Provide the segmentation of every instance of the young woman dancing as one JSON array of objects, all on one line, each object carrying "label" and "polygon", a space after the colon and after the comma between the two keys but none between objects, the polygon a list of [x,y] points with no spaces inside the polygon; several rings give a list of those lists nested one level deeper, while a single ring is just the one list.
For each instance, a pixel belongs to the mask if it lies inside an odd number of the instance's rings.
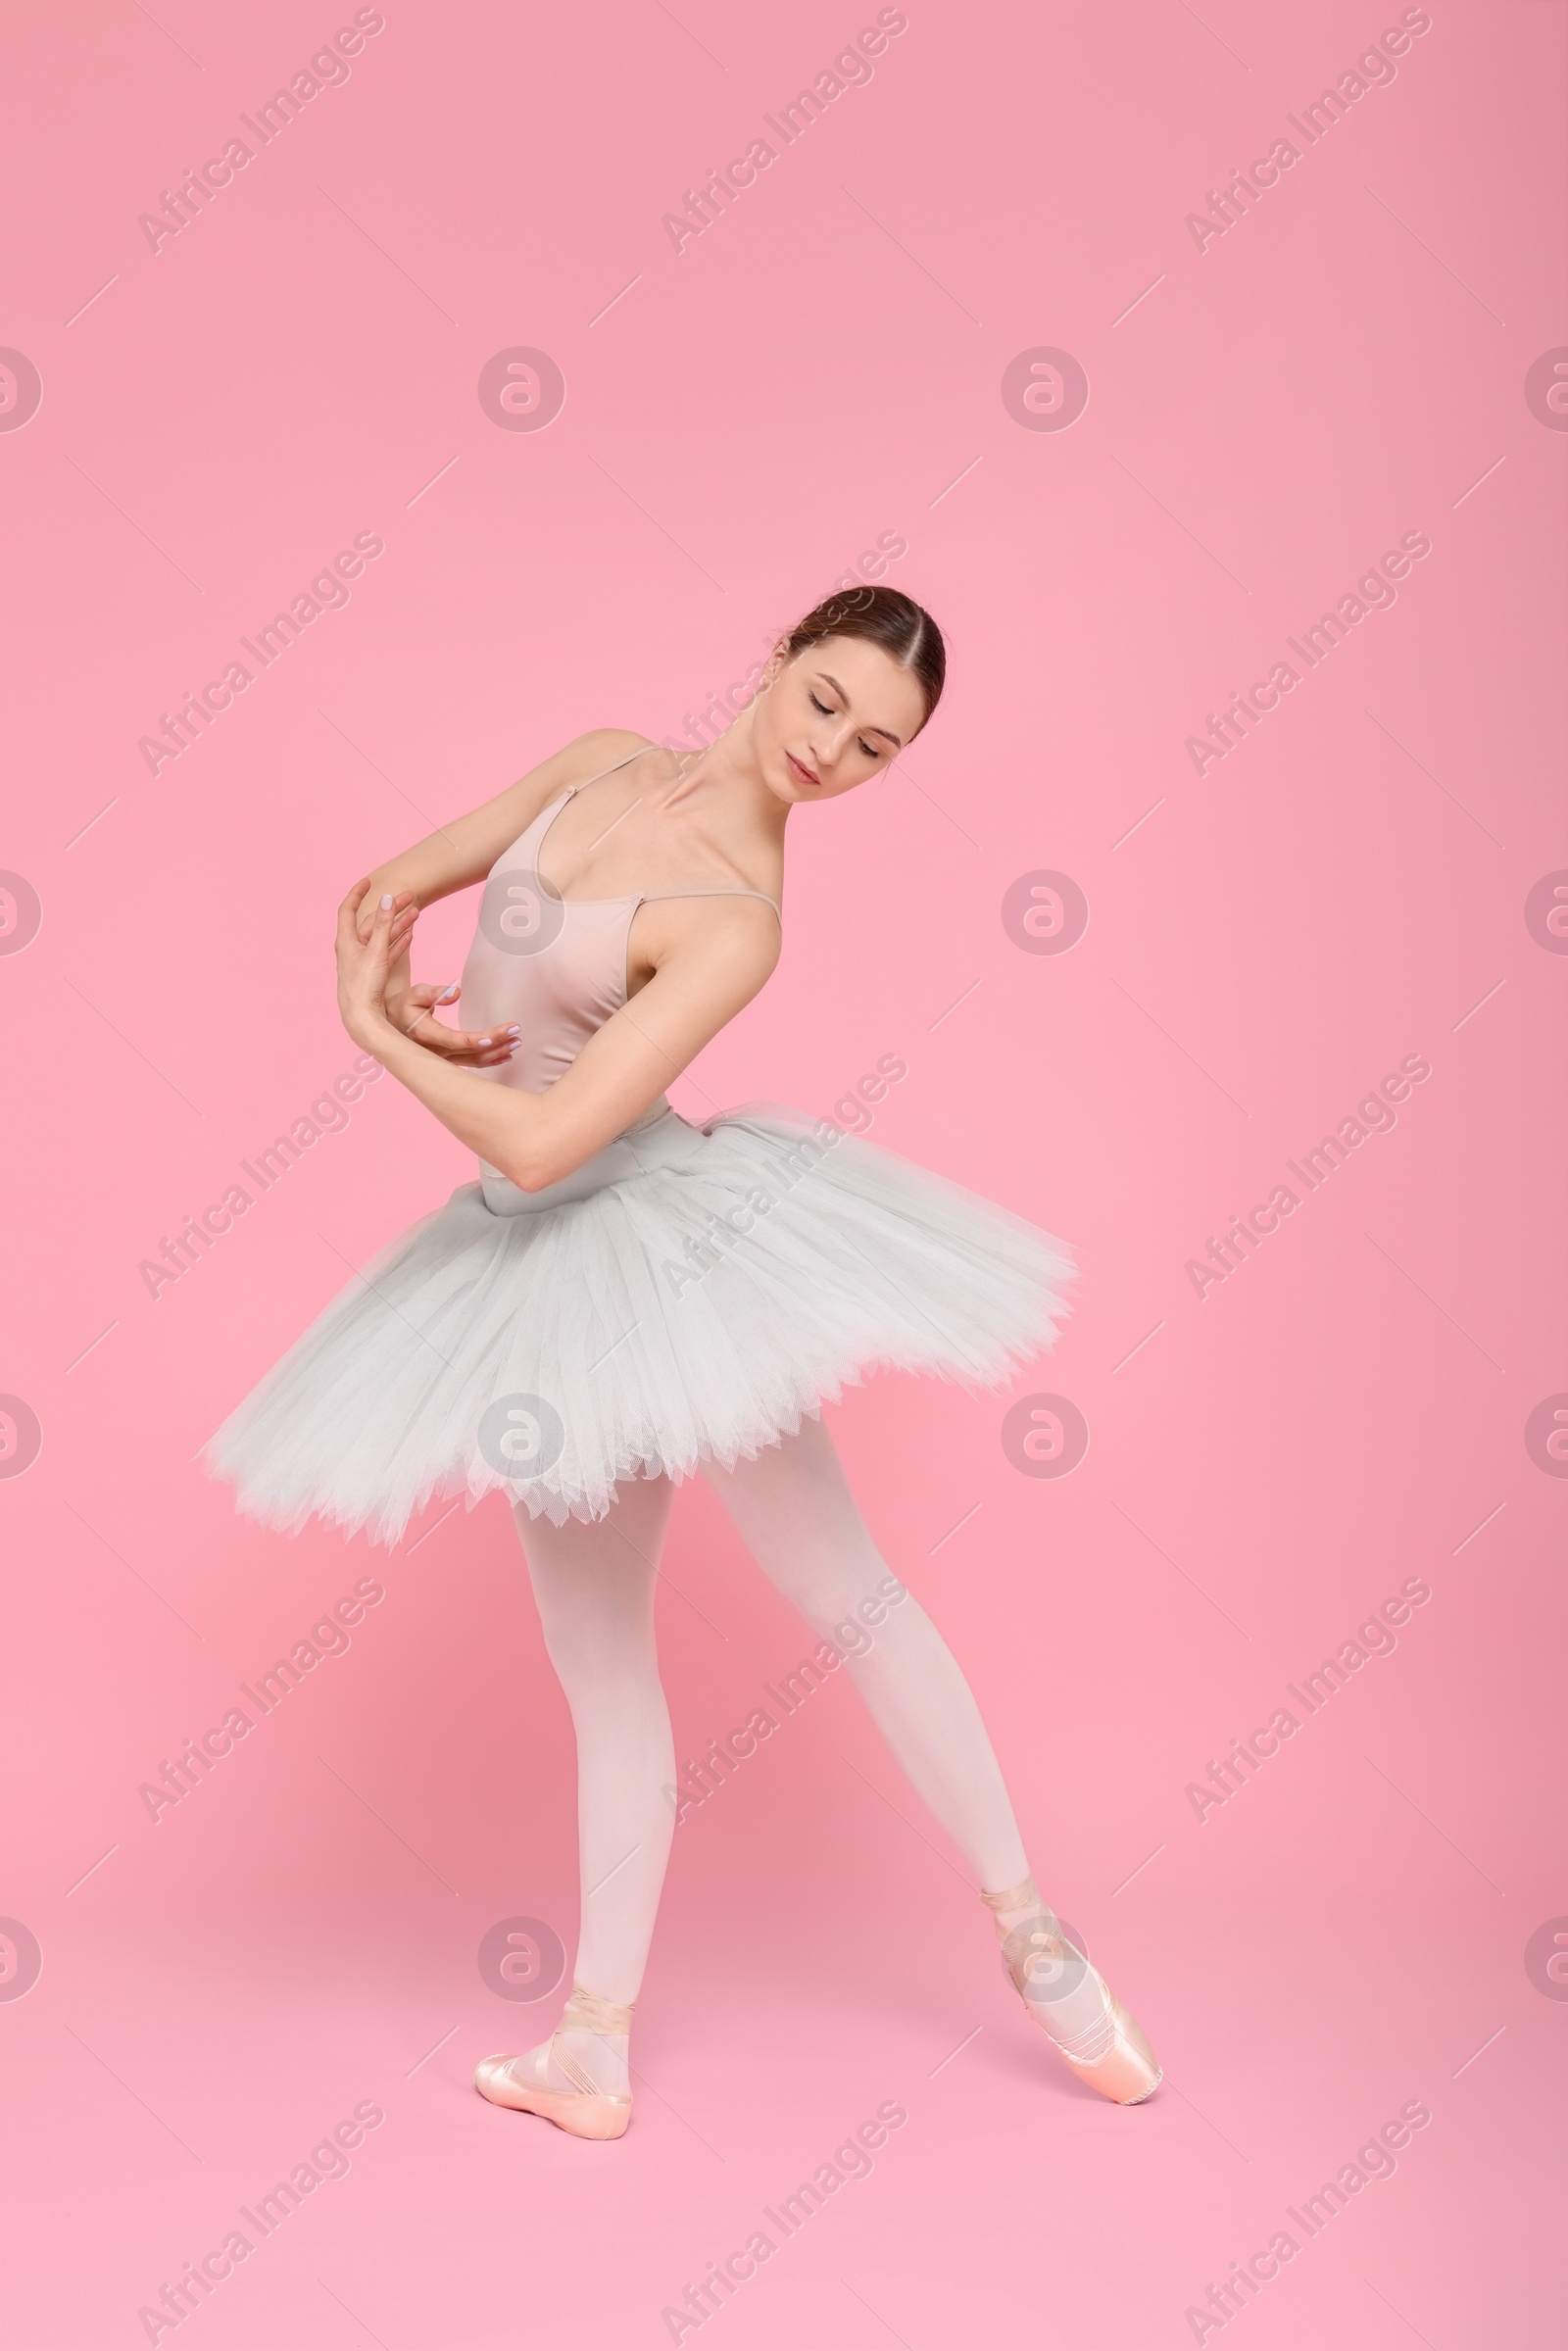
[{"label": "young woman dancing", "polygon": [[[684,757],[618,729],[583,735],[489,803],[355,884],[338,911],[338,997],[346,1030],[477,1156],[480,1174],[375,1258],[231,1415],[205,1449],[209,1470],[233,1482],[242,1510],[292,1534],[315,1513],[390,1545],[432,1495],[508,1494],[577,1739],[582,1900],[574,1984],[558,2031],[541,2047],[479,2064],[480,2092],[590,2138],[619,2137],[630,2121],[628,2039],[674,1828],[675,1757],[655,1649],[654,1592],[674,1482],[706,1475],[763,1571],[823,1639],[880,1615],[874,1639],[836,1643],[894,1757],[976,1874],[1009,1978],[1069,2067],[1116,2103],[1137,2103],[1162,2079],[1145,2035],[1040,1896],[979,1709],[949,1647],[877,1552],[848,1487],[819,1405],[876,1365],[995,1387],[1053,1342],[1073,1261],[1065,1246],[1006,1211],[834,1128],[765,1104],[688,1124],[663,1090],[765,984],[780,954],[785,825],[797,806],[839,798],[881,772],[928,721],[944,685],[945,648],[930,615],[901,593],[877,586],[822,604],[773,650],[756,699],[712,745]],[[456,1030],[435,1015],[460,990],[412,983],[408,948],[420,907],[479,881],[485,885]]]}]

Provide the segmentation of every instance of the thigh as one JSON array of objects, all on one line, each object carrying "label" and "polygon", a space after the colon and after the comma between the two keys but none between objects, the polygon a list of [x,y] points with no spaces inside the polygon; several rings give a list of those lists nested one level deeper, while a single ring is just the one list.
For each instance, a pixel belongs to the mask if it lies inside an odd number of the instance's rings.
[{"label": "thigh", "polygon": [[771,1582],[820,1630],[828,1630],[872,1593],[889,1572],[861,1517],[830,1434],[821,1418],[805,1417],[798,1432],[728,1471],[711,1461],[703,1470],[746,1544]]},{"label": "thigh", "polygon": [[572,1519],[558,1527],[546,1517],[530,1517],[521,1503],[513,1507],[548,1644],[559,1662],[561,1651],[610,1653],[630,1643],[641,1648],[652,1637],[655,1591],[671,1499],[670,1480],[661,1477],[621,1481],[608,1515],[588,1523]]}]

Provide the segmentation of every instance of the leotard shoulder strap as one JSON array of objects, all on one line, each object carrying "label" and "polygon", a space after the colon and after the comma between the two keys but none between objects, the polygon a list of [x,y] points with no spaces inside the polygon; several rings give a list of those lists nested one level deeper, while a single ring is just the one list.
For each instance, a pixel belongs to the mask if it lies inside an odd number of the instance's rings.
[{"label": "leotard shoulder strap", "polygon": [[766,894],[747,888],[722,886],[710,886],[687,889],[648,892],[641,894],[639,903],[679,898],[717,896],[746,896],[760,900],[771,906],[782,927],[782,909],[776,901]]},{"label": "leotard shoulder strap", "polygon": [[593,783],[628,764],[648,750],[659,747],[651,744],[643,744],[622,759],[579,783],[566,787],[566,795],[585,789]]},{"label": "leotard shoulder strap", "polygon": [[[782,907],[769,894],[743,887],[717,886],[700,887],[639,893],[637,904],[680,898],[715,896],[747,896],[760,900],[771,906],[782,928]],[[581,783],[568,786],[543,814],[556,814],[571,796],[629,763],[654,745],[643,745],[631,754]]]}]

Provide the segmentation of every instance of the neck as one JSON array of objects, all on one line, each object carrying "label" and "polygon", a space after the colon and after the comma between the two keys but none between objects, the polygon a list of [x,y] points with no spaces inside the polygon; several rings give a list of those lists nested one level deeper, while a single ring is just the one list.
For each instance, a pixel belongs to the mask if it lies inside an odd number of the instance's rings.
[{"label": "neck", "polygon": [[666,809],[684,808],[690,814],[706,813],[726,824],[781,844],[791,806],[770,790],[763,779],[754,738],[757,704],[752,705],[711,744],[688,758],[664,805]]}]

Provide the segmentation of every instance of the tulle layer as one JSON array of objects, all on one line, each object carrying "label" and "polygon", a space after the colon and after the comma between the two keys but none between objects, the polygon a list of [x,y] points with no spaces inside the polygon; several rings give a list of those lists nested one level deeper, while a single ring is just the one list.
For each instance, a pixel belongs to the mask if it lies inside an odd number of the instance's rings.
[{"label": "tulle layer", "polygon": [[876,1367],[938,1375],[975,1390],[995,1387],[1053,1343],[1075,1270],[1069,1247],[1004,1209],[858,1139],[771,1104],[726,1113],[699,1130],[667,1113],[649,1164],[564,1204],[528,1207],[529,1196],[488,1183],[520,1210],[499,1214],[472,1182],[384,1249],[333,1301],[208,1442],[202,1457],[209,1474],[232,1482],[245,1514],[293,1534],[314,1514],[390,1546],[431,1498],[502,1491],[557,1523],[605,1515],[620,1479],[751,1458]]}]

